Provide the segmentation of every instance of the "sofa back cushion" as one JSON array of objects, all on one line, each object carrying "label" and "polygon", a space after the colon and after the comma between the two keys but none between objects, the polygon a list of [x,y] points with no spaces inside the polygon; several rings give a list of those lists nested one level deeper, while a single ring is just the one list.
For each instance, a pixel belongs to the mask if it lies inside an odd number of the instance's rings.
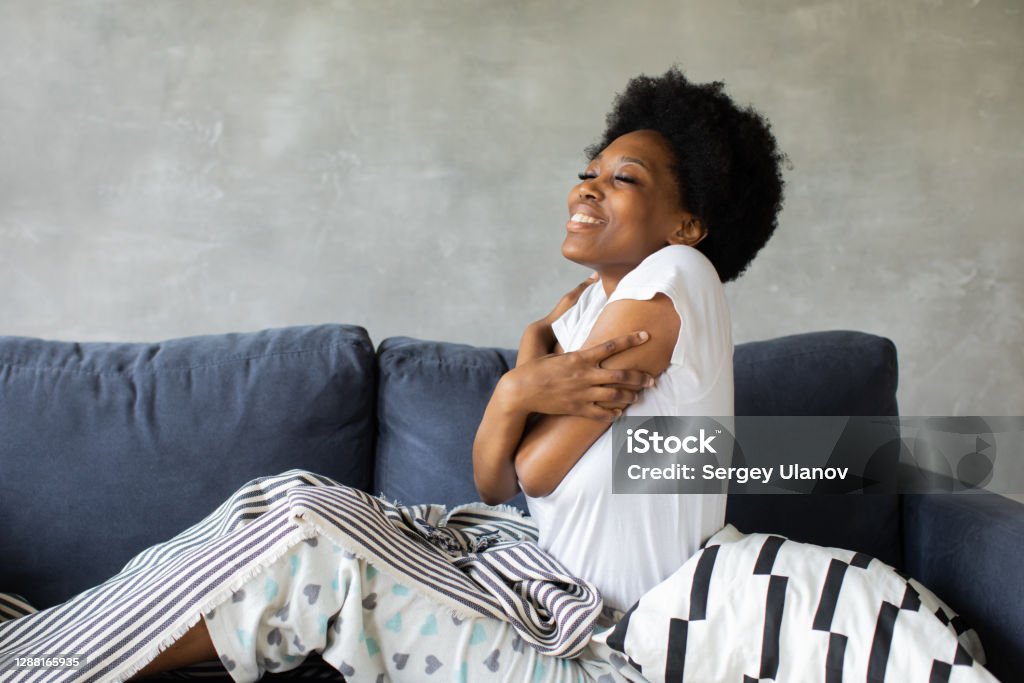
[{"label": "sofa back cushion", "polygon": [[[883,416],[898,415],[896,396],[898,376],[896,346],[886,338],[855,331],[828,331],[795,335],[735,346],[734,360],[737,415],[762,415]],[[730,496],[725,519],[744,533],[776,533],[801,542],[860,551],[901,569],[903,563],[899,495],[892,494],[848,495],[748,495]]]},{"label": "sofa back cushion", "polygon": [[[497,380],[515,364],[516,351],[395,337],[385,339],[378,350],[379,387],[377,412],[378,424],[378,444],[373,491],[404,504],[441,503],[451,506],[480,500],[472,478],[472,446],[476,430]],[[525,498],[520,494],[509,502],[526,511]]]},{"label": "sofa back cushion", "polygon": [[[472,444],[475,431],[499,376],[515,365],[515,351],[403,338],[386,338],[379,348],[378,449],[374,490],[406,504],[436,502],[454,505],[479,499],[472,478]],[[861,332],[833,331],[795,335],[771,340],[737,345],[734,356],[737,415],[897,415],[895,392],[897,376],[895,348],[890,340]],[[901,560],[898,496],[892,495],[849,496],[739,495],[730,497],[726,518],[744,533],[775,532],[801,542],[842,547],[868,553],[899,568]],[[509,502],[526,511],[525,500],[521,494]]]},{"label": "sofa back cushion", "polygon": [[172,537],[213,511],[230,493],[251,479],[300,466],[368,491],[371,480],[375,430],[373,416],[376,385],[373,347],[364,329],[354,326],[322,325],[173,339],[154,343],[80,343],[0,336],[0,558],[0,589],[24,595],[37,608],[59,603],[116,573],[139,550]]}]

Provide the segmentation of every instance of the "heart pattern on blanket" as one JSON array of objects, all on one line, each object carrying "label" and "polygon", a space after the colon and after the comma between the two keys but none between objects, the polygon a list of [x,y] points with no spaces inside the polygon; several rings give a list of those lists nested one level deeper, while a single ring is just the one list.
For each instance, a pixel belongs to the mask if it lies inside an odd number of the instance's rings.
[{"label": "heart pattern on blanket", "polygon": [[512,647],[514,651],[520,653],[524,652],[525,648],[525,641],[517,634],[514,638],[512,643]]},{"label": "heart pattern on blanket", "polygon": [[343,676],[347,677],[351,677],[355,672],[354,668],[346,662],[342,661],[339,666],[338,669]]},{"label": "heart pattern on blanket", "polygon": [[425,660],[426,662],[425,672],[429,675],[434,673],[438,669],[442,666],[442,662],[432,655],[428,655]]},{"label": "heart pattern on blanket", "polygon": [[436,635],[438,632],[438,626],[436,618],[433,614],[429,614],[420,631],[421,635]]},{"label": "heart pattern on blanket", "polygon": [[500,652],[498,649],[494,649],[484,661],[485,666],[493,673],[497,671],[500,667],[499,660]]},{"label": "heart pattern on blanket", "polygon": [[397,669],[400,670],[404,669],[405,666],[409,657],[409,655],[405,653],[395,653],[392,657],[394,663]]},{"label": "heart pattern on blanket", "polygon": [[402,627],[401,614],[400,612],[396,612],[394,616],[389,619],[385,624],[385,628],[392,631],[396,633],[400,632]]},{"label": "heart pattern on blanket", "polygon": [[[246,528],[253,532],[243,535],[212,532],[202,541],[211,548],[210,557],[219,556],[220,551],[233,552],[252,549],[255,543],[266,543],[267,550],[257,557],[246,555],[246,565],[238,565],[234,573],[207,577],[182,571],[169,575],[177,582],[190,588],[190,598],[181,605],[190,609],[195,617],[201,607],[206,606],[208,611],[201,613],[210,620],[211,628],[216,624],[223,624],[226,636],[249,651],[255,641],[255,658],[247,662],[234,660],[226,655],[222,663],[225,671],[245,671],[259,663],[259,668],[276,673],[291,668],[317,646],[316,635],[323,637],[331,633],[331,622],[348,643],[358,635],[372,653],[381,641],[370,640],[366,635],[381,635],[370,630],[368,634],[360,634],[361,626],[360,621],[370,614],[343,622],[337,614],[333,621],[320,613],[335,611],[327,608],[328,602],[340,601],[344,598],[346,603],[357,594],[363,610],[380,610],[380,620],[372,620],[394,634],[404,633],[415,639],[414,631],[419,631],[422,640],[437,636],[441,638],[440,629],[452,630],[444,620],[447,614],[457,628],[485,613],[493,613],[496,598],[505,611],[521,615],[525,613],[532,615],[530,620],[525,619],[512,625],[522,631],[523,635],[517,639],[517,649],[524,652],[526,641],[538,646],[539,651],[567,651],[569,645],[563,645],[563,641],[571,643],[583,627],[575,627],[576,621],[563,627],[573,632],[564,638],[559,630],[557,643],[542,628],[550,628],[551,620],[541,619],[527,609],[536,603],[530,596],[509,593],[498,584],[490,586],[500,593],[496,596],[483,585],[472,585],[472,575],[467,578],[468,568],[443,563],[422,567],[416,562],[418,545],[414,542],[406,555],[396,556],[398,565],[394,567],[382,561],[379,565],[370,565],[375,554],[354,540],[343,542],[339,539],[347,538],[345,529],[338,525],[338,554],[333,554],[327,549],[334,549],[331,536],[322,535],[324,548],[320,548],[319,537],[299,538],[306,546],[324,553],[306,552],[302,544],[295,544],[295,536],[266,538],[258,534],[274,529],[268,522],[266,529],[259,525],[250,525]],[[308,502],[320,505],[331,514],[330,518],[315,517],[315,524],[329,524],[336,510],[339,519],[347,519],[346,515],[359,516],[367,505],[365,494],[339,485],[324,486],[322,491],[310,483],[311,475],[302,473],[263,480],[250,485],[263,491],[269,487],[276,492],[275,483],[280,480],[302,487],[301,492],[309,495]],[[413,672],[417,667],[412,657],[420,658],[421,672],[431,680],[447,679],[450,671],[452,679],[457,681],[465,664],[465,656],[445,662],[432,653],[422,654],[423,649],[435,649],[431,646],[420,648],[414,653],[393,653],[395,661],[390,670],[397,671],[396,664]],[[469,640],[473,646],[490,645],[491,649],[480,647],[469,661],[469,670],[500,672],[505,668],[500,653],[495,648],[498,638],[490,642],[491,628],[484,623],[483,629],[470,623]],[[527,573],[534,571],[535,551],[531,546],[504,549],[510,551],[481,557],[481,566],[516,572],[521,565]],[[467,583],[467,590],[455,601],[444,599],[432,616],[422,613],[415,616],[403,607],[412,600],[411,607],[419,608],[418,598],[421,592],[425,593],[424,599],[457,579]],[[374,520],[374,529],[382,539],[392,539],[397,543],[404,540],[402,516],[392,515],[390,506]],[[252,632],[236,629],[225,614],[235,606],[245,610],[251,603],[253,609],[265,610],[262,624]],[[514,528],[506,534],[514,537],[513,531],[525,523],[516,519],[506,519],[495,511],[474,509],[459,513],[469,517],[469,529],[480,522],[477,515],[489,520],[488,515],[496,515],[495,523],[507,525]],[[303,643],[291,628],[292,624],[290,602],[293,597],[297,600],[296,618],[308,623],[311,641],[309,645]],[[562,570],[553,559],[544,558],[544,565],[536,573],[546,572],[542,580],[552,583],[549,574],[560,579],[563,575]],[[141,568],[152,572],[154,577],[162,577],[163,563],[147,563],[148,555],[142,557]],[[158,606],[139,606],[140,613],[145,613],[148,625],[165,608]],[[153,626],[144,635],[159,642],[167,628],[160,623],[153,622]],[[264,500],[257,495],[252,499],[260,503],[259,508],[266,508],[269,520],[273,511],[281,512],[281,522],[285,521],[285,510],[277,510],[282,506],[263,505]],[[363,675],[370,682],[378,672],[362,671],[364,659],[359,659],[360,667],[353,676]],[[111,631],[111,638],[132,624],[128,618],[115,623],[119,628]],[[299,559],[299,571],[289,578],[289,561],[294,556]],[[399,572],[410,580],[403,586],[391,578],[392,571]],[[382,583],[359,586],[360,573]],[[453,523],[451,532],[457,538],[462,538],[464,527]],[[244,588],[235,582],[244,575],[251,576]],[[331,583],[337,589],[325,592],[321,581]],[[500,574],[499,581],[509,581],[518,577]],[[338,555],[342,552],[354,560],[338,561]],[[445,672],[439,679],[434,679],[432,675],[444,667]],[[567,602],[567,610],[578,610],[576,602]],[[359,548],[359,554],[345,550],[346,543],[352,548]],[[294,637],[295,648],[284,638],[290,634]],[[317,610],[303,608],[301,599],[307,600],[307,607],[316,606]],[[265,640],[262,644],[258,643],[258,634],[263,632]],[[118,642],[111,639],[109,648],[118,647]],[[97,673],[97,680],[109,672],[104,670]],[[229,529],[230,524],[217,525],[217,529]],[[478,668],[486,658],[487,670]],[[405,620],[410,619],[409,630],[405,631]],[[320,603],[321,594],[330,599]],[[222,606],[212,609],[218,599]],[[168,563],[178,559],[168,555]],[[394,604],[386,601],[394,595]],[[416,630],[415,622],[420,622],[421,628]],[[259,653],[260,645],[268,649]],[[314,504],[309,510],[321,509]],[[502,513],[508,517],[515,517],[510,513]],[[563,625],[557,621],[556,626],[561,629]],[[452,520],[460,520],[459,516],[453,516]],[[592,610],[583,614],[588,618]],[[551,613],[556,616],[562,613],[556,611]],[[348,664],[350,673],[354,665]],[[108,643],[104,641],[101,646],[107,647]],[[451,614],[451,609],[457,610],[456,614]],[[291,564],[293,572],[297,565]],[[282,552],[289,556],[285,560]],[[186,535],[185,540],[193,541]]]}]

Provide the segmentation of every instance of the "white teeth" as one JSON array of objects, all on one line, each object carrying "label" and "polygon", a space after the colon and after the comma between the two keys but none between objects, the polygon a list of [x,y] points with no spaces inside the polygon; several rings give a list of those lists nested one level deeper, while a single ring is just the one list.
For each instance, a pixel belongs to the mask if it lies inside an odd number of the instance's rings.
[{"label": "white teeth", "polygon": [[574,222],[579,222],[596,224],[602,222],[595,218],[586,215],[581,213],[576,213],[570,218]]}]

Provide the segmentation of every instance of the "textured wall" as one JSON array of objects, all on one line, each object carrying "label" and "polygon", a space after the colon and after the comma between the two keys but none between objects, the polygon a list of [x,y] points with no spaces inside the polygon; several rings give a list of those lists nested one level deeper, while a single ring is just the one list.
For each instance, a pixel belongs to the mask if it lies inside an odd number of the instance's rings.
[{"label": "textured wall", "polygon": [[9,1],[0,5],[0,333],[78,340],[139,340],[330,321],[363,324],[376,340],[401,335],[515,347],[521,329],[587,273],[560,257],[567,192],[582,164],[582,149],[597,137],[613,95],[637,72],[659,73],[675,61],[695,80],[724,80],[731,95],[764,111],[793,162],[781,229],[745,276],[728,287],[737,342],[820,329],[861,329],[893,338],[901,352],[901,407],[905,414],[1024,414],[1024,290],[1021,283],[1024,156],[1024,22],[1017,2],[673,2],[601,3],[487,2]]}]

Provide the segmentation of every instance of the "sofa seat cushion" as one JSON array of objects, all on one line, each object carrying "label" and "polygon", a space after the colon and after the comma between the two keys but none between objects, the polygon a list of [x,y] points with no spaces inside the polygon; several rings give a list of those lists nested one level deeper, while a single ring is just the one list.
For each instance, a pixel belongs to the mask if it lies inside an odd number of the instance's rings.
[{"label": "sofa seat cushion", "polygon": [[[910,494],[903,496],[906,570],[943,596],[979,634],[989,656],[988,667],[1001,681],[1021,680],[1024,669],[1024,611],[1021,607],[1021,597],[1024,593],[1024,506],[1019,502],[997,494],[979,492],[968,494]],[[1009,457],[1020,457],[1020,453],[1012,452]]]},{"label": "sofa seat cushion", "polygon": [[373,347],[364,329],[352,326],[324,325],[263,330],[251,333],[196,336],[151,343],[70,342],[0,336],[0,552],[0,588],[22,595],[37,609],[59,603],[115,574],[133,555],[199,521],[247,480],[292,468],[307,469],[367,490],[371,481],[375,431],[373,413],[376,386]]}]

